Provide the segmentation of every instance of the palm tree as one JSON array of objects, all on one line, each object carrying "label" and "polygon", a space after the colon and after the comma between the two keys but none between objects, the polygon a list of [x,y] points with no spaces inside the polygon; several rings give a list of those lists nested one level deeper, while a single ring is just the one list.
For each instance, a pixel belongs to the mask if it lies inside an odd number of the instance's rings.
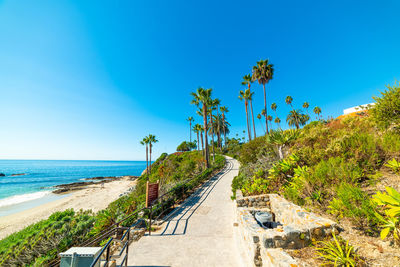
[{"label": "palm tree", "polygon": [[[222,114],[223,123],[225,123],[225,115],[228,111],[229,112],[228,108],[224,106],[222,106],[221,105],[220,110]],[[224,144],[226,147],[226,131],[224,131]]]},{"label": "palm tree", "polygon": [[[228,133],[230,132],[229,129],[230,124],[226,121],[226,119],[220,114],[216,115],[213,115],[213,119],[215,123],[213,124],[214,132],[218,133],[217,134],[217,136],[221,134],[221,132]],[[221,138],[218,138],[218,142],[221,142]],[[218,145],[221,149],[221,143],[218,143]],[[211,132],[211,129],[208,130]]]},{"label": "palm tree", "polygon": [[317,115],[316,118],[319,119],[319,115],[322,111],[320,107],[316,106],[313,110],[313,112]]},{"label": "palm tree", "polygon": [[308,113],[309,103],[308,102],[304,102],[302,106],[302,107],[306,109],[307,114],[310,114]]},{"label": "palm tree", "polygon": [[204,129],[202,126],[200,130],[200,134],[201,140],[202,150],[205,151],[204,144],[204,140],[203,135]]},{"label": "palm tree", "polygon": [[[268,59],[264,60],[262,60],[258,61],[256,66],[253,67],[252,72],[252,76],[253,80],[257,80],[259,84],[263,84],[264,96],[264,107],[266,112],[267,112],[267,108],[266,93],[265,84],[267,84],[273,77],[273,75],[274,69],[272,64],[270,64]],[[266,125],[266,130],[267,134],[269,133],[268,128],[267,116],[265,121]]]},{"label": "palm tree", "polygon": [[151,160],[152,150],[153,144],[158,142],[158,140],[157,140],[155,135],[149,134],[148,138],[149,140],[150,155],[149,159],[150,157],[149,162],[150,162],[149,164],[150,166],[149,171],[151,174]]},{"label": "palm tree", "polygon": [[[299,125],[298,118],[296,117],[297,114],[294,109],[292,105],[293,98],[291,96],[287,96],[285,99],[286,104],[290,105],[292,109],[293,113],[292,111],[292,115],[296,116],[293,118],[296,120],[296,125]],[[289,114],[288,117],[290,114],[289,112]]]},{"label": "palm tree", "polygon": [[275,102],[271,104],[271,109],[275,112],[275,116],[276,114],[277,105]]},{"label": "palm tree", "polygon": [[267,116],[267,121],[271,122],[270,123],[270,127],[272,130],[272,124],[271,123],[273,119],[274,118],[270,115]]},{"label": "palm tree", "polygon": [[200,149],[200,141],[199,137],[200,133],[202,130],[202,128],[200,124],[196,124],[193,126],[193,130],[197,135],[197,148],[199,152]]},{"label": "palm tree", "polygon": [[146,166],[147,182],[149,179],[149,171],[148,156],[148,149],[149,139],[146,135],[146,137],[144,137],[140,143],[141,144],[146,146]]},{"label": "palm tree", "polygon": [[246,118],[247,123],[247,127],[249,139],[250,142],[251,140],[251,135],[249,123],[248,108],[248,102],[250,97],[251,99],[251,93],[249,89],[244,90],[246,91],[242,91],[242,89],[239,93],[239,98],[240,100],[244,100],[245,104]]},{"label": "palm tree", "polygon": [[[219,106],[221,101],[219,101],[221,100],[217,98],[213,100],[213,103],[216,109],[217,115],[216,117],[214,115],[214,119],[217,118],[219,118]],[[221,122],[218,120],[216,121],[217,127],[215,129],[217,130],[215,131],[217,135],[217,138],[218,146],[221,142],[221,137],[219,129],[220,131],[219,123]]]},{"label": "palm tree", "polygon": [[187,121],[189,121],[190,127],[190,141],[191,143],[191,139],[192,125],[192,121],[194,121],[194,118],[191,116],[187,118]]},{"label": "palm tree", "polygon": [[[254,92],[252,93],[250,92],[251,95],[249,100],[250,104],[251,114],[252,118],[253,130],[254,134],[254,138],[256,138],[256,132],[254,120],[254,116],[252,102],[253,99],[252,98],[254,94]],[[252,78],[250,74],[248,74],[243,77],[243,80],[241,84],[245,86],[248,86],[248,90],[250,91],[252,80]]]},{"label": "palm tree", "polygon": [[296,126],[297,129],[301,128],[299,127],[305,125],[310,116],[307,115],[302,113],[301,110],[297,109],[299,110],[294,110],[290,111],[288,115],[286,120],[289,126]]},{"label": "palm tree", "polygon": [[257,117],[259,119],[260,125],[261,125],[264,132],[266,134],[265,130],[264,129],[263,124],[261,122],[262,115],[260,114],[258,114]]},{"label": "palm tree", "polygon": [[280,130],[281,129],[280,124],[281,121],[279,117],[276,117],[274,121],[278,126]]},{"label": "palm tree", "polygon": [[[192,92],[191,94],[193,98],[191,102],[191,104],[193,104],[197,106],[201,105],[202,107],[203,118],[204,128],[205,133],[207,133],[208,128],[207,121],[207,109],[210,103],[212,91],[212,89],[206,89],[199,87],[196,92]],[[209,168],[209,160],[208,141],[207,134],[205,134],[205,155],[206,167]]]},{"label": "palm tree", "polygon": [[[214,139],[214,127],[212,111],[217,109],[218,112],[218,110],[217,106],[220,104],[220,100],[218,99],[214,99],[214,100],[210,97],[208,105],[209,109],[210,118],[211,128],[212,143],[213,161],[215,161]],[[207,131],[206,130],[205,135],[207,135]]]}]

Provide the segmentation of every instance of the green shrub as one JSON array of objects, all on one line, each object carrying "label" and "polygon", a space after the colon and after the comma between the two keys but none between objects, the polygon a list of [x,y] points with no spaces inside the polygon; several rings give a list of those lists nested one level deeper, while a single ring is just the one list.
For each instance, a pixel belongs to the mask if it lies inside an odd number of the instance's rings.
[{"label": "green shrub", "polygon": [[271,148],[266,146],[268,145],[267,144],[265,136],[261,136],[263,137],[258,137],[251,141],[242,145],[241,148],[239,159],[240,163],[245,165],[249,163],[253,163],[257,161],[257,159],[262,153],[266,154]]},{"label": "green shrub", "polygon": [[372,202],[366,193],[359,188],[352,185],[344,182],[337,188],[336,197],[333,198],[328,207],[329,211],[333,214],[340,218],[346,217],[351,219],[355,225],[361,228],[365,229],[369,232],[374,232],[379,221],[375,214],[375,209],[376,205]]},{"label": "green shrub", "polygon": [[383,134],[382,139],[382,144],[381,144],[383,149],[388,155],[395,156],[400,156],[400,134],[397,133],[393,131],[387,131]]},{"label": "green shrub", "polygon": [[375,106],[371,110],[372,115],[378,125],[387,128],[391,126],[396,128],[400,127],[400,83],[396,82],[394,86],[386,85],[387,90],[381,92],[381,97],[372,97],[376,102]]}]

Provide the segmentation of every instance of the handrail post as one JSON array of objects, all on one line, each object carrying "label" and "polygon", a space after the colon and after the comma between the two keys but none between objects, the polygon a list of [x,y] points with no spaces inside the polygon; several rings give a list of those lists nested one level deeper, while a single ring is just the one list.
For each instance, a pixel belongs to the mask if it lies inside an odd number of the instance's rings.
[{"label": "handrail post", "polygon": [[127,242],[126,252],[126,256],[125,267],[127,267],[128,259],[129,246],[130,242],[130,228],[126,231],[128,231],[127,237],[127,240],[128,244]]},{"label": "handrail post", "polygon": [[152,219],[152,205],[150,205],[150,209],[149,220],[149,237],[151,235],[151,231]]},{"label": "handrail post", "polygon": [[107,248],[106,255],[106,262],[105,267],[108,266],[110,254],[110,250],[111,242]]}]

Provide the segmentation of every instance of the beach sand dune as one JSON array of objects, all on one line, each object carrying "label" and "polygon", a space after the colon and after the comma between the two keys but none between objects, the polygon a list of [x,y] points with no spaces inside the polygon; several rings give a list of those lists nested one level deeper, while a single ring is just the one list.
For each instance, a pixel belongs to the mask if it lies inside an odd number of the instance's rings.
[{"label": "beach sand dune", "polygon": [[79,209],[87,210],[91,209],[92,211],[96,212],[105,208],[113,201],[119,198],[120,194],[126,192],[130,187],[134,186],[136,182],[128,178],[119,180],[107,183],[95,185],[89,185],[84,189],[70,193],[65,197],[30,209],[6,216],[0,217],[0,239],[2,239],[9,235],[22,229],[27,226],[43,219],[47,219],[51,214],[57,211],[63,211],[72,208],[75,210],[81,210]]}]

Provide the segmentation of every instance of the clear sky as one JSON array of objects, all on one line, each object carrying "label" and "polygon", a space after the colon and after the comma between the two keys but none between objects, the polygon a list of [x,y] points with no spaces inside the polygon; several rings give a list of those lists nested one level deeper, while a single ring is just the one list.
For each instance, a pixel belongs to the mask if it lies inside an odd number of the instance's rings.
[{"label": "clear sky", "polygon": [[[378,95],[385,85],[400,78],[400,42],[399,1],[214,1],[205,0],[199,1],[126,1],[0,0],[0,159],[93,159],[144,160],[144,148],[139,144],[140,138],[152,132],[160,139],[154,148],[156,156],[163,152],[173,152],[181,141],[190,138],[186,118],[191,115],[200,123],[201,118],[194,114],[195,107],[190,105],[190,92],[200,86],[214,88],[214,97],[218,97],[231,110],[227,117],[232,125],[232,135],[245,129],[244,104],[238,100],[241,79],[259,59],[269,58],[275,67],[274,77],[267,86],[268,103],[278,103],[279,116],[283,121],[288,111],[284,101],[285,96],[291,95],[297,108],[305,101],[321,107],[324,115],[338,116],[344,108],[371,102],[371,95]],[[263,106],[262,87],[253,83],[255,112],[259,113]],[[260,124],[256,121],[258,132],[262,132]]]}]

